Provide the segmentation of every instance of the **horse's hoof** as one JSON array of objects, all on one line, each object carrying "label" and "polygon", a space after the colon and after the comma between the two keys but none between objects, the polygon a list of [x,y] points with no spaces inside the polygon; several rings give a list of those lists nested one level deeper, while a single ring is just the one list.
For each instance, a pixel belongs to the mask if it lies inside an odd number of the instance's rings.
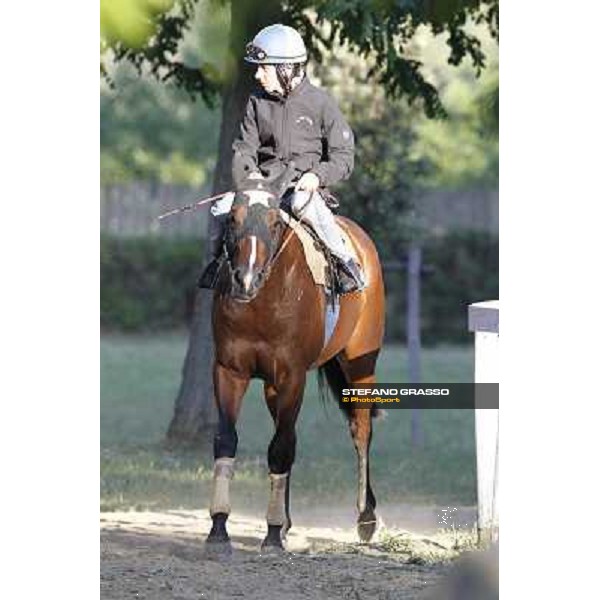
[{"label": "horse's hoof", "polygon": [[227,558],[232,556],[233,550],[230,540],[215,540],[207,539],[204,546],[205,554],[206,558]]},{"label": "horse's hoof", "polygon": [[261,554],[280,554],[285,551],[282,542],[283,537],[282,534],[283,527],[279,525],[270,525],[269,523],[266,537],[262,543],[261,548]]},{"label": "horse's hoof", "polygon": [[371,512],[370,514],[366,515],[360,515],[357,526],[357,531],[361,542],[369,542],[372,538],[375,532],[377,525],[375,514]]},{"label": "horse's hoof", "polygon": [[274,542],[269,542],[266,540],[262,543],[260,552],[261,556],[277,556],[283,554],[285,550],[282,544]]}]

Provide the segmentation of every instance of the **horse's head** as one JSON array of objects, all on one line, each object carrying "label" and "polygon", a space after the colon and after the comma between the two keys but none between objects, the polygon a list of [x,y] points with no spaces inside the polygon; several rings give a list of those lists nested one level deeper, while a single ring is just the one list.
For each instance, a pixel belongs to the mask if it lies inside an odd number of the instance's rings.
[{"label": "horse's head", "polygon": [[277,192],[262,185],[258,185],[253,188],[237,193],[231,209],[227,243],[232,276],[231,285],[231,297],[237,301],[250,302],[258,293],[261,286],[267,278],[271,263],[280,244],[284,223],[279,214],[279,198]]}]

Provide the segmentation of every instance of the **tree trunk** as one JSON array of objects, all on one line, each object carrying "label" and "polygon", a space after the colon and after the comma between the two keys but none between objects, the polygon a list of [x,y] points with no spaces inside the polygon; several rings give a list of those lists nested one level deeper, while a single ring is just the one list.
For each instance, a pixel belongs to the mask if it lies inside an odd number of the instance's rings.
[{"label": "tree trunk", "polygon": [[[196,295],[187,352],[182,370],[182,380],[175,403],[174,414],[168,427],[167,438],[169,443],[188,443],[201,444],[212,439],[217,421],[212,380],[212,368],[214,357],[211,320],[212,310],[212,290],[199,289]],[[213,194],[232,190],[231,164],[232,160],[232,143],[237,133],[249,94],[254,85],[254,69],[246,67],[241,58],[244,54],[245,45],[263,26],[282,21],[283,16],[278,2],[250,0],[243,2],[232,2],[232,12],[230,46],[233,55],[240,58],[230,83],[224,88],[222,102],[222,116],[218,158],[213,181]],[[208,220],[207,241],[214,226],[214,220],[211,215]],[[205,266],[210,258],[209,244],[206,244],[204,262]]]}]

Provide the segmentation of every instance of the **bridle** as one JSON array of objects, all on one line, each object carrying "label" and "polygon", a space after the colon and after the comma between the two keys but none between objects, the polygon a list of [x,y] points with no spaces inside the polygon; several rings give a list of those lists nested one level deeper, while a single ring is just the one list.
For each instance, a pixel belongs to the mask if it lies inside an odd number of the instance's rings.
[{"label": "bridle", "polygon": [[[268,256],[262,269],[262,277],[261,285],[265,283],[269,277],[273,266],[287,245],[294,235],[293,229],[289,225],[285,228],[286,223],[280,216],[278,217],[282,226],[277,228],[277,232],[275,236],[265,239],[266,236],[257,236],[264,241],[268,249]],[[225,234],[223,244],[225,257],[232,278],[235,267],[233,263],[233,255],[229,251],[228,246],[236,246],[242,239],[248,235],[247,231],[255,224],[251,222],[250,226],[245,224],[240,232],[236,235],[230,230]],[[296,211],[299,223],[303,223],[303,214],[306,209],[312,200],[314,192],[312,192],[306,202],[300,209]],[[282,240],[286,230],[288,230],[288,235]]]},{"label": "bridle", "polygon": [[[262,275],[261,278],[263,283],[268,279],[275,256],[279,253],[277,251],[281,244],[281,240],[285,227],[281,226],[277,228],[275,236],[272,236],[267,224],[263,222],[261,218],[264,214],[251,214],[250,210],[254,203],[252,200],[251,195],[254,190],[243,192],[248,199],[248,207],[249,211],[240,230],[235,232],[230,226],[223,239],[223,249],[231,277],[232,277],[236,266],[233,264],[234,252],[230,251],[231,248],[236,248],[239,242],[250,235],[255,235],[264,242],[267,248],[268,254],[265,265],[261,270]],[[266,205],[267,209],[278,209],[274,204],[275,194],[269,193],[268,205],[267,200],[263,199],[260,204]],[[262,190],[261,194],[266,194]],[[285,225],[282,220],[281,225]]]}]

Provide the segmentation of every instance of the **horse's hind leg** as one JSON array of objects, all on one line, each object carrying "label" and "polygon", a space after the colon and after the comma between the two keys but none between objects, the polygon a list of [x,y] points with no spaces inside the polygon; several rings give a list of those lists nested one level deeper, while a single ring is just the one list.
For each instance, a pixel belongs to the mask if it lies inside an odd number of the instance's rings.
[{"label": "horse's hind leg", "polygon": [[369,451],[372,435],[372,411],[367,408],[353,408],[350,415],[349,422],[350,430],[357,454],[358,474],[357,508],[359,513],[357,525],[358,534],[362,541],[370,541],[376,529],[376,518],[375,514],[376,500],[371,487],[369,469]]},{"label": "horse's hind leg", "polygon": [[289,490],[291,469],[295,458],[296,444],[295,425],[302,401],[306,378],[305,372],[301,375],[289,375],[285,382],[265,385],[265,398],[275,424],[275,432],[268,449],[269,474],[271,482],[271,491],[267,514],[268,533],[261,547],[266,548],[282,549],[282,538],[291,526],[291,520],[289,512]]},{"label": "horse's hind leg", "polygon": [[218,429],[214,439],[214,457],[215,461],[210,513],[212,520],[212,527],[206,541],[214,549],[226,551],[230,551],[230,542],[226,527],[226,522],[230,512],[229,484],[233,475],[234,463],[237,448],[238,438],[236,430],[236,423],[241,405],[241,401],[249,382],[248,378],[241,378],[232,371],[216,363],[213,372],[214,386],[219,418]]},{"label": "horse's hind leg", "polygon": [[[355,405],[346,409],[347,404],[342,407],[348,411],[349,428],[357,454],[358,480],[357,507],[359,512],[357,527],[359,536],[362,541],[370,541],[376,529],[376,518],[375,514],[376,500],[370,484],[369,463],[369,452],[372,435],[372,419],[375,413],[372,408],[360,408]],[[374,383],[376,379],[374,375],[377,352],[373,352],[352,360],[340,356],[339,360],[349,387],[360,387],[361,384]]]}]

